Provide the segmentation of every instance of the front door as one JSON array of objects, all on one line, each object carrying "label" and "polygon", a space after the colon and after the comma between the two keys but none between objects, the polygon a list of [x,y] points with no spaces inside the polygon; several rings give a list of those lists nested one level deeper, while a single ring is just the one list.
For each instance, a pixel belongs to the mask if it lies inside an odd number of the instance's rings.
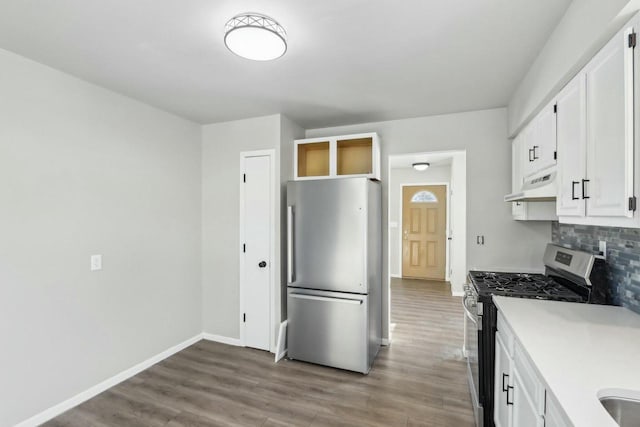
[{"label": "front door", "polygon": [[446,186],[442,185],[430,185],[426,186],[403,186],[402,243],[402,277],[437,280],[445,280],[446,276],[446,199],[447,195]]},{"label": "front door", "polygon": [[243,267],[242,302],[243,309],[242,318],[243,333],[245,346],[266,350],[270,349],[270,304],[271,268],[270,252],[271,248],[271,200],[273,196],[271,182],[271,156],[266,156],[245,157],[244,162],[242,224],[243,228],[244,242],[241,248],[244,259]]}]

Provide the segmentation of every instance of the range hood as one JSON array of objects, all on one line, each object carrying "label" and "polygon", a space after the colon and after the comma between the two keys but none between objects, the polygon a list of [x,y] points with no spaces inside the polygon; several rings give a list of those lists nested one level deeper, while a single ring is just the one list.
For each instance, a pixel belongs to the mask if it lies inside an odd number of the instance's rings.
[{"label": "range hood", "polygon": [[504,197],[505,202],[530,201],[555,201],[557,196],[556,177],[557,172],[554,168],[524,180],[521,191],[515,193],[509,194]]}]

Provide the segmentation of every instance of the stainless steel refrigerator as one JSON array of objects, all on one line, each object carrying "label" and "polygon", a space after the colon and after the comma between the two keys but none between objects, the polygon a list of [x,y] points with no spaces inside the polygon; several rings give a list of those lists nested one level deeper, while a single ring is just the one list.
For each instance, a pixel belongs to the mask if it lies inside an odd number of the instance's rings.
[{"label": "stainless steel refrigerator", "polygon": [[287,299],[288,321],[287,345],[289,358],[368,374],[380,346],[382,325],[381,280],[381,184],[365,177],[321,180],[289,181],[287,187]]}]

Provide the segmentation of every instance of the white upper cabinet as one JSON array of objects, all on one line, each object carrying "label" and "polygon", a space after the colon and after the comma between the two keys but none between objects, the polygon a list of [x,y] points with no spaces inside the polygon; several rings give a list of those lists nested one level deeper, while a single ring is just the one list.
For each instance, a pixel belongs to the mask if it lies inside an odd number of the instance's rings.
[{"label": "white upper cabinet", "polygon": [[586,111],[585,74],[580,72],[562,91],[557,98],[557,160],[558,164],[557,173],[557,186],[558,190],[556,206],[558,216],[576,216],[581,217],[585,215],[585,203],[582,197],[582,180],[586,178]]},{"label": "white upper cabinet", "polygon": [[545,107],[520,134],[523,146],[522,151],[523,158],[522,175],[524,179],[529,177],[556,164],[555,156],[556,146],[556,130],[555,101]]},{"label": "white upper cabinet", "polygon": [[640,166],[634,148],[634,94],[636,90],[634,83],[635,42],[634,23],[638,17],[632,23],[621,30],[614,37],[562,91],[557,98],[558,185],[557,210],[560,222],[603,226],[640,227],[640,219],[636,210],[634,190],[637,177],[636,169]]},{"label": "white upper cabinet", "polygon": [[[538,221],[557,220],[555,202],[533,202],[517,201],[511,203],[512,207],[512,216],[514,220],[527,221]],[[527,152],[526,147],[532,132],[530,127],[526,127],[512,142],[512,192],[516,193],[522,189],[524,179],[523,174],[526,165],[530,164],[527,157],[524,153]]]},{"label": "white upper cabinet", "polygon": [[520,132],[519,137],[521,141],[520,149],[521,163],[520,170],[521,180],[535,174],[537,165],[534,152],[535,150],[535,124],[536,118],[531,123]]},{"label": "white upper cabinet", "polygon": [[634,83],[633,68],[633,47],[629,45],[629,35],[633,32],[633,28],[625,28],[596,55],[586,68],[587,124],[587,169],[588,177],[584,196],[587,201],[587,215],[592,216],[631,218],[634,212],[629,209],[629,198],[633,196],[633,87]]},{"label": "white upper cabinet", "polygon": [[541,111],[532,122],[531,157],[531,172],[534,173],[548,168],[556,164],[555,154],[556,150],[556,125],[555,102],[552,102]]}]

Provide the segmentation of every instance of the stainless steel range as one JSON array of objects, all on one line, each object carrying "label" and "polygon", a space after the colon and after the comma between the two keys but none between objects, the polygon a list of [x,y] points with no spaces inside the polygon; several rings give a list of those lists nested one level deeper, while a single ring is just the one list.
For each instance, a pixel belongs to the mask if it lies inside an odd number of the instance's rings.
[{"label": "stainless steel range", "polygon": [[611,304],[605,261],[587,253],[568,249],[548,243],[544,256],[545,274],[533,274],[510,272],[469,271],[469,284],[465,286],[465,295],[463,299],[465,314],[465,350],[467,357],[469,383],[477,426],[494,427],[493,414],[493,392],[495,349],[495,335],[497,319],[497,312],[492,300],[492,295],[562,301],[578,303]]}]

